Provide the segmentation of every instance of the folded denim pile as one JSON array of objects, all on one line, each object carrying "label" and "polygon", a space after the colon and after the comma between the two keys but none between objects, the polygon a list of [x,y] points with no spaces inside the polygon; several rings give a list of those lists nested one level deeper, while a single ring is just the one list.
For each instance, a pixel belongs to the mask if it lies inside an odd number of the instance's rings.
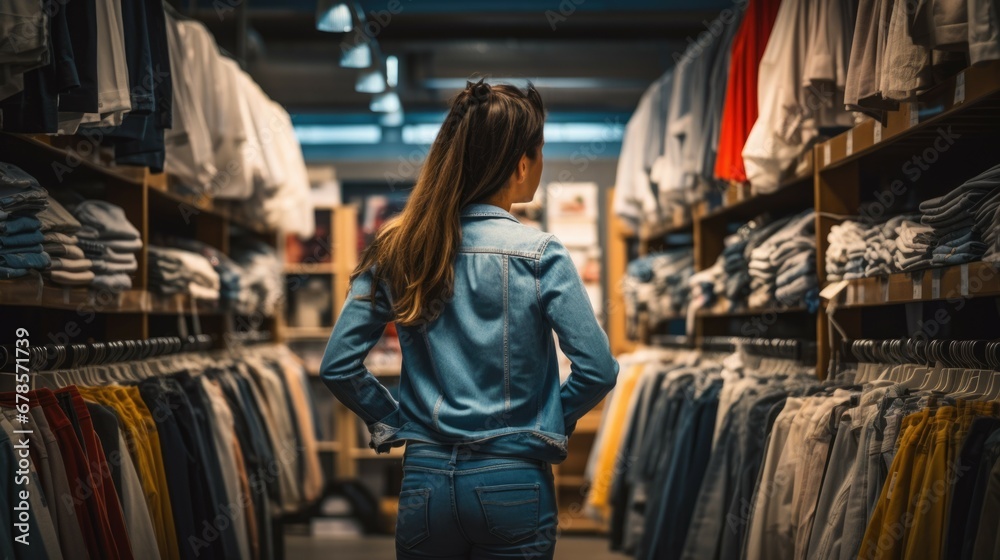
[{"label": "folded denim pile", "polygon": [[170,247],[194,253],[203,257],[210,263],[219,277],[219,298],[221,303],[230,306],[235,306],[235,302],[239,301],[242,279],[245,272],[242,267],[221,251],[202,242],[192,239],[168,237],[162,240],[159,244],[166,247]]},{"label": "folded denim pile", "polygon": [[0,162],[0,279],[11,279],[25,276],[34,271],[42,271],[50,265],[50,259],[42,248],[43,235],[41,230],[42,224],[37,215],[47,207],[48,200],[47,193],[38,183],[36,179],[15,165]]},{"label": "folded denim pile", "polygon": [[102,200],[85,200],[81,202],[71,203],[67,202],[67,208],[81,225],[76,234],[77,241],[86,258],[91,261],[90,269],[94,275],[92,289],[118,293],[132,288],[132,280],[130,275],[137,271],[138,265],[135,254],[141,250],[143,245],[139,231],[130,223],[121,207]]},{"label": "folded denim pile", "polygon": [[749,251],[749,273],[751,277],[751,292],[748,298],[749,308],[764,308],[778,305],[790,307],[804,305],[813,311],[818,305],[818,282],[815,269],[815,213],[810,210],[790,218],[760,244]]},{"label": "folded denim pile", "polygon": [[273,247],[259,241],[243,239],[232,251],[234,261],[242,267],[243,273],[241,278],[239,295],[235,302],[235,308],[238,313],[249,315],[259,314],[269,317],[274,315],[284,295],[285,286],[282,263]]},{"label": "folded denim pile", "polygon": [[61,203],[50,197],[48,208],[37,215],[41,221],[44,239],[43,248],[51,258],[51,265],[46,272],[51,282],[65,286],[90,286],[96,277],[93,271],[93,261],[88,258],[79,244],[78,234],[83,226]]},{"label": "folded denim pile", "polygon": [[690,297],[690,278],[694,273],[694,261],[692,249],[679,249],[650,255],[633,261],[628,264],[623,285],[627,325],[630,335],[637,335],[640,314],[647,313],[650,324],[655,325],[669,318],[684,314]]},{"label": "folded denim pile", "polygon": [[1000,164],[967,181],[946,195],[925,201],[919,205],[920,213],[899,215],[879,224],[870,225],[860,219],[843,222],[832,227],[828,237],[829,247],[826,253],[826,270],[829,281],[848,280],[979,261],[1000,262]]},{"label": "folded denim pile", "polygon": [[151,245],[148,249],[149,267],[149,284],[151,289],[167,295],[178,294],[186,294],[198,300],[208,300],[217,301],[220,297],[220,277],[208,259],[200,254],[185,250]]}]

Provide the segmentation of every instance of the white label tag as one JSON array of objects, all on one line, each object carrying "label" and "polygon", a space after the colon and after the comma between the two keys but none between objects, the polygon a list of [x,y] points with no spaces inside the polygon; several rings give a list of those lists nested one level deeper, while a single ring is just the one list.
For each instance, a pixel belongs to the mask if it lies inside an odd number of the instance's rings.
[{"label": "white label tag", "polygon": [[940,296],[941,290],[940,291],[941,284],[941,277],[942,269],[934,269],[932,272],[932,299],[940,299],[941,295]]},{"label": "white label tag", "polygon": [[828,166],[830,163],[832,158],[831,155],[831,146],[829,142],[825,142],[824,145],[824,166]]},{"label": "white label tag", "polygon": [[889,302],[889,282],[888,278],[882,278],[881,283],[882,298],[882,302]]},{"label": "white label tag", "polygon": [[960,267],[960,288],[962,296],[969,296],[969,269],[968,264],[962,264]]},{"label": "white label tag", "polygon": [[848,284],[846,292],[846,303],[849,305],[853,305],[857,303],[856,298],[856,286],[853,284]]},{"label": "white label tag", "polygon": [[846,140],[846,155],[850,157],[853,153],[853,129],[848,130]]},{"label": "white label tag", "polygon": [[866,296],[865,283],[860,283],[857,288],[857,294],[859,303],[863,304],[866,303]]},{"label": "white label tag", "polygon": [[873,143],[877,144],[877,143],[881,142],[882,138],[882,127],[881,122],[875,121],[874,126],[874,134]]},{"label": "white label tag", "polygon": [[954,104],[960,104],[964,102],[965,98],[965,82],[964,71],[959,73],[956,77],[956,82],[954,96]]},{"label": "white label tag", "polygon": [[919,108],[917,102],[911,102],[909,105],[909,126],[913,127],[919,124]]},{"label": "white label tag", "polygon": [[922,273],[917,273],[912,276],[913,299],[917,300],[922,299],[923,295],[922,288]]},{"label": "white label tag", "polygon": [[846,280],[836,282],[832,283],[823,288],[819,295],[822,299],[831,300],[835,298],[839,294],[851,283]]}]

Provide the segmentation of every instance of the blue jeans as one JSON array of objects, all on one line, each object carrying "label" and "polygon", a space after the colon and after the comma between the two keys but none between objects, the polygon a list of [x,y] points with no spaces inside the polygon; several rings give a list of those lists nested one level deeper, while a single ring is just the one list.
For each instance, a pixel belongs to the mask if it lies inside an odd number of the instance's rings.
[{"label": "blue jeans", "polygon": [[485,454],[470,450],[468,446],[411,443],[407,446],[403,466],[404,470],[396,529],[396,560],[423,559],[551,559],[554,553],[557,525],[557,513],[551,465],[536,460]]}]

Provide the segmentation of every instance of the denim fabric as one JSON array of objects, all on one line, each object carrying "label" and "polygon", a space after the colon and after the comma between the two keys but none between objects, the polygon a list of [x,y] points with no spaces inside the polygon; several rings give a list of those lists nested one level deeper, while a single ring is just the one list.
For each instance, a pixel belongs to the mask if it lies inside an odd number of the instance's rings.
[{"label": "denim fabric", "polygon": [[649,551],[657,559],[680,559],[703,478],[712,453],[712,444],[721,380],[716,380],[699,395],[689,410],[690,414],[679,422],[680,435],[671,453],[671,463],[667,472],[659,509],[659,517],[653,528],[655,537]]},{"label": "denim fabric", "polygon": [[395,536],[397,558],[401,560],[438,558],[447,559],[467,558],[484,559],[518,558],[543,560],[553,558],[557,526],[557,513],[553,478],[550,466],[544,462],[485,454],[461,445],[446,446],[411,444],[406,449]]},{"label": "denim fabric", "polygon": [[40,253],[44,251],[42,244],[32,244],[34,245],[21,246],[4,248],[0,248],[0,255],[6,255],[26,253]]},{"label": "denim fabric", "polygon": [[43,252],[36,252],[34,253],[24,253],[0,254],[0,266],[11,268],[32,269],[46,269],[51,263],[49,256]]},{"label": "denim fabric", "polygon": [[25,276],[29,274],[29,269],[17,268],[7,268],[0,265],[0,280],[12,279],[21,277]]},{"label": "denim fabric", "polygon": [[82,226],[77,219],[56,200],[50,197],[48,200],[48,207],[44,210],[38,213],[37,217],[41,224],[41,228],[43,232],[57,232],[71,235],[77,232]]},{"label": "denim fabric", "polygon": [[0,235],[0,248],[10,248],[31,246],[35,245],[39,245],[45,240],[43,235],[40,231],[36,230],[28,232],[9,235]]},{"label": "denim fabric", "polygon": [[[619,370],[569,253],[553,236],[519,224],[511,214],[492,205],[472,204],[461,213],[462,239],[454,264],[454,292],[448,301],[428,303],[441,307],[441,315],[427,325],[398,327],[403,356],[399,404],[363,365],[364,358],[379,339],[387,323],[392,320],[392,297],[385,285],[375,286],[369,271],[356,277],[329,341],[321,366],[321,378],[339,399],[366,422],[372,434],[370,445],[381,452],[406,440],[433,443],[477,443],[482,452],[560,462],[567,456],[566,442],[577,421],[613,388]],[[561,385],[553,331],[573,369],[568,380]]]},{"label": "denim fabric", "polygon": [[0,221],[0,234],[9,235],[30,232],[39,230],[41,226],[41,222],[36,218],[32,216],[21,216],[6,220]]},{"label": "denim fabric", "polygon": [[128,220],[122,208],[106,201],[98,200],[87,200],[75,206],[72,210],[73,215],[82,225],[94,228],[98,232],[100,240],[124,240],[131,241],[141,239],[138,231]]},{"label": "denim fabric", "polygon": [[1000,431],[994,431],[985,441],[981,461],[978,468],[974,474],[975,482],[969,507],[961,559],[974,559],[980,547],[978,541],[981,537],[992,541],[996,526],[984,525],[985,531],[980,531],[983,518],[984,506],[988,508],[995,506],[996,495],[988,500],[987,493],[990,486],[991,476],[1000,462]]},{"label": "denim fabric", "polygon": [[858,434],[852,430],[851,411],[842,416],[826,468],[826,473],[816,510],[817,511],[808,551],[808,558],[840,558],[845,509],[853,481],[854,471],[854,463],[858,450]]}]

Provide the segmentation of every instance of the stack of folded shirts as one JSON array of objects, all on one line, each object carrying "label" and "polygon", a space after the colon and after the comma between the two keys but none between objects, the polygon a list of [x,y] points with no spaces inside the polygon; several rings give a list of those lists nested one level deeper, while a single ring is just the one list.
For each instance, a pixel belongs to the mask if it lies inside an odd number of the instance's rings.
[{"label": "stack of folded shirts", "polygon": [[139,231],[129,222],[123,209],[113,204],[99,200],[87,200],[70,207],[73,216],[82,224],[76,235],[79,244],[88,259],[92,261],[91,270],[95,276],[92,285],[94,289],[116,293],[131,289],[132,285],[131,275],[137,271],[138,265],[135,254],[143,248]]},{"label": "stack of folded shirts", "polygon": [[831,281],[848,280],[864,277],[867,265],[865,260],[866,250],[866,237],[869,232],[866,225],[858,221],[846,221],[832,226],[827,238],[829,245],[825,255],[827,279]]},{"label": "stack of folded shirts", "polygon": [[206,258],[219,276],[220,284],[220,300],[227,304],[234,305],[239,299],[241,291],[241,280],[245,272],[242,267],[221,251],[202,242],[191,239],[170,237],[164,240],[163,245],[168,246],[198,254]]},{"label": "stack of folded shirts", "polygon": [[187,294],[198,300],[220,300],[220,277],[208,259],[201,255],[188,251],[151,245],[148,249],[149,267],[149,280],[150,288],[166,295],[179,294]]},{"label": "stack of folded shirts", "polygon": [[241,279],[239,300],[235,303],[237,312],[249,315],[259,313],[267,317],[273,316],[284,296],[285,285],[282,270],[282,264],[273,247],[259,241],[243,239],[233,250],[233,260],[241,266],[244,272]]},{"label": "stack of folded shirts", "polygon": [[39,185],[36,179],[16,166],[0,162],[0,279],[8,279],[26,276],[33,270],[43,270],[50,265],[49,257],[43,250],[41,224],[36,215],[47,207],[47,192]]},{"label": "stack of folded shirts", "polygon": [[55,283],[67,286],[86,286],[93,282],[95,275],[91,269],[93,264],[81,249],[76,235],[83,226],[57,200],[49,198],[49,207],[38,214],[44,239],[43,248],[51,258],[51,264],[47,271],[49,278]]}]

